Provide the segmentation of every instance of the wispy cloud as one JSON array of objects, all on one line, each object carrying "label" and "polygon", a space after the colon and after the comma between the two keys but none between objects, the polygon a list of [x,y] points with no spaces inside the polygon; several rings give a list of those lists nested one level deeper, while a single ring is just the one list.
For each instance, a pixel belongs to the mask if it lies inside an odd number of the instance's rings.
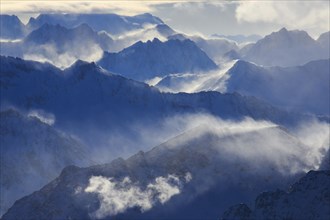
[{"label": "wispy cloud", "polygon": [[107,216],[112,216],[126,211],[128,208],[139,207],[142,212],[149,210],[158,202],[162,204],[166,203],[173,196],[180,193],[184,183],[189,182],[192,178],[190,173],[187,173],[185,177],[182,179],[174,175],[169,175],[165,177],[159,176],[152,182],[147,185],[145,189],[141,189],[138,183],[133,183],[129,177],[125,177],[122,181],[117,181],[112,178],[108,178],[101,176],[92,176],[89,180],[89,184],[84,191],[88,193],[96,193],[100,201],[100,207],[96,212],[91,214],[94,218],[103,218]]}]

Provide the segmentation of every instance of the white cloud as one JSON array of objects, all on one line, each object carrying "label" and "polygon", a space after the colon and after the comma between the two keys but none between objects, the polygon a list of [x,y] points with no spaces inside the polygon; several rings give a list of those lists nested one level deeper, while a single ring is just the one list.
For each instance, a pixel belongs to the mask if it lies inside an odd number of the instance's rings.
[{"label": "white cloud", "polygon": [[[186,173],[184,180],[180,180],[180,178],[174,175],[169,175],[166,177],[157,177],[153,182],[148,184],[144,190],[139,187],[138,183],[133,183],[128,176],[121,181],[117,181],[112,178],[108,178],[100,176],[92,176],[89,180],[89,185],[85,188],[85,192],[90,193],[96,193],[101,203],[100,207],[96,212],[91,214],[94,218],[103,218],[107,216],[111,216],[125,212],[128,208],[139,207],[142,212],[149,210],[158,202],[164,204],[173,196],[180,193],[184,183],[189,182],[192,178],[190,173]],[[75,191],[79,193],[79,190]]]},{"label": "white cloud", "polygon": [[329,28],[329,1],[239,1],[236,10],[236,18],[239,22],[256,23],[261,22],[265,23],[276,24],[290,28],[295,28],[309,30],[313,31],[321,29],[326,32]]},{"label": "white cloud", "polygon": [[85,47],[81,47],[81,42],[75,42],[75,43],[67,46],[64,52],[59,53],[57,48],[54,44],[34,45],[31,47],[25,48],[26,52],[23,55],[23,59],[36,61],[41,62],[47,62],[52,64],[62,69],[66,68],[70,66],[79,59],[84,61],[91,62],[99,60],[103,54],[103,50],[98,45],[91,42],[83,42],[84,46]]}]

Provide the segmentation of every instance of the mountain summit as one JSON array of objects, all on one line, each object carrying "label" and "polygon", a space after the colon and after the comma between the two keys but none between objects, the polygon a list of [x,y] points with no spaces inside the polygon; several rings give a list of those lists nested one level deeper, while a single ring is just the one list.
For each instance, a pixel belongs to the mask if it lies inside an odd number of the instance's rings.
[{"label": "mountain summit", "polygon": [[[266,36],[262,39],[251,45],[248,45],[249,49],[243,54],[243,59],[254,62],[258,64],[269,66],[292,66],[301,65],[313,60],[325,58],[329,58],[326,50],[321,47],[318,42],[309,36],[307,32],[298,30],[294,30],[290,31],[285,28],[281,28],[278,32],[274,32]],[[242,51],[246,50],[243,47]]]},{"label": "mountain summit", "polygon": [[193,41],[189,40],[179,41],[181,40],[170,40],[163,42],[156,38],[151,41],[148,41],[144,43],[140,41],[118,53],[104,53],[103,58],[97,63],[102,67],[112,72],[120,74],[126,77],[138,80],[145,80],[166,75],[172,73],[194,72],[211,70],[217,68],[216,64],[199,48],[196,45]]}]

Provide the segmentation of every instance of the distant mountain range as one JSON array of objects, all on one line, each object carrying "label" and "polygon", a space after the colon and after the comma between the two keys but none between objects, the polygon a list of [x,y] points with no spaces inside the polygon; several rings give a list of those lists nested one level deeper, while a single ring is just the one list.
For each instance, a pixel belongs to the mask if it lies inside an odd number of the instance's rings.
[{"label": "distant mountain range", "polygon": [[330,112],[329,105],[330,96],[328,92],[329,88],[330,77],[329,73],[330,59],[324,60],[313,61],[301,66],[284,68],[278,67],[262,67],[243,61],[239,61],[228,71],[229,79],[226,80],[227,92],[238,92],[241,94],[254,96],[266,100],[276,106],[300,112],[307,112],[317,114],[329,115]]},{"label": "distant mountain range", "polygon": [[[245,117],[249,117],[259,120],[268,120],[286,126],[292,126],[304,120],[308,120],[314,117],[280,110],[253,97],[244,97],[237,93],[229,94],[223,94],[216,92],[204,92],[193,94],[181,93],[177,94],[161,93],[156,88],[112,74],[94,64],[80,61],[63,71],[51,65],[7,57],[1,57],[1,106],[16,106],[21,109],[31,110],[36,109],[41,109],[54,115],[56,119],[55,127],[76,135],[86,142],[91,146],[105,147],[110,154],[99,155],[104,159],[111,159],[123,152],[121,148],[115,145],[120,144],[110,138],[109,134],[116,132],[117,137],[123,136],[122,140],[131,140],[132,143],[126,142],[126,153],[133,152],[137,149],[136,143],[140,143],[145,138],[138,128],[141,123],[145,127],[162,127],[161,123],[167,118],[177,115],[201,112],[208,113],[227,119],[241,119]],[[144,143],[139,146],[151,147],[152,143]]]},{"label": "distant mountain range", "polygon": [[322,39],[327,37],[321,37],[321,40],[315,40],[309,36],[307,32],[295,30],[291,31],[283,28],[277,32],[274,32],[253,44],[246,46],[246,48],[242,48],[241,53],[242,59],[254,62],[261,65],[270,66],[292,66],[301,65],[313,60],[322,59],[329,59],[329,49],[326,44],[326,40],[322,41]]},{"label": "distant mountain range", "polygon": [[[24,40],[24,43],[29,45],[34,44],[35,48],[41,45],[54,44],[55,48],[61,53],[71,50],[75,50],[79,46],[87,51],[88,43],[90,42],[94,44],[99,46],[104,50],[108,50],[111,48],[112,40],[109,36],[104,34],[102,35],[95,32],[86,24],[82,24],[72,29],[68,29],[59,25],[50,25],[46,23],[36,30],[31,32]],[[69,49],[69,45],[71,48]]]},{"label": "distant mountain range", "polygon": [[[206,38],[198,36],[189,36],[174,30],[158,18],[149,13],[133,16],[122,16],[114,14],[42,14],[35,18],[31,18],[27,25],[22,24],[16,16],[1,15],[1,21],[3,38],[15,39],[19,38],[24,39],[29,33],[28,42],[34,42],[33,48],[27,46],[21,42],[1,42],[1,55],[16,56],[27,59],[42,61],[47,61],[61,67],[67,67],[77,60],[81,59],[89,62],[96,61],[101,58],[102,51],[113,52],[118,52],[140,41],[146,42],[155,38],[163,42],[174,39],[181,40],[189,39],[195,42],[197,46],[201,49],[217,64],[221,64],[224,60],[241,59],[265,66],[280,66],[284,67],[302,65],[312,60],[325,59],[329,59],[329,33],[324,33],[316,40],[310,37],[305,31],[289,30],[283,28],[277,32],[274,32],[262,38],[254,35],[244,37],[240,35],[234,36],[229,36],[215,35],[210,38]],[[253,42],[241,48],[238,44],[251,38]],[[59,36],[52,34],[42,34],[42,32],[51,33],[57,28],[62,34]],[[74,45],[71,49],[65,48],[65,45]],[[86,31],[82,33],[78,31],[83,29]],[[79,45],[85,45],[85,47],[79,47]],[[70,60],[65,63],[64,60]],[[60,36],[67,36],[64,38]]]},{"label": "distant mountain range", "polygon": [[117,35],[129,31],[140,29],[147,25],[151,25],[163,24],[162,20],[148,13],[132,16],[123,16],[115,14],[40,14],[35,18],[31,17],[28,23],[25,25],[21,22],[17,16],[13,15],[1,15],[1,38],[8,39],[17,39],[21,38],[25,36],[31,32],[41,27],[45,24],[54,25],[54,26],[59,25],[69,29],[71,29],[83,24],[86,24],[92,28],[96,32],[102,31],[106,31],[110,34]]},{"label": "distant mountain range", "polygon": [[208,73],[196,75],[175,74],[164,77],[155,85],[165,91],[184,92],[214,91],[227,92],[236,92],[250,96],[254,96],[270,103],[275,106],[295,111],[317,114],[330,115],[329,103],[330,97],[328,92],[330,79],[329,72],[330,59],[325,60],[320,60],[312,61],[302,66],[290,67],[265,67],[241,60],[229,65],[229,68],[224,68]]},{"label": "distant mountain range", "polygon": [[1,29],[0,36],[1,39],[17,39],[21,38],[26,34],[25,25],[21,22],[17,16],[13,15],[9,15],[1,14],[0,17],[0,25]]},{"label": "distant mountain range", "polygon": [[150,24],[161,24],[164,22],[162,20],[148,13],[132,16],[125,16],[114,14],[41,14],[36,18],[31,18],[28,23],[27,27],[32,30],[36,29],[47,23],[52,25],[56,25],[58,24],[67,28],[73,28],[82,24],[86,24],[96,31],[105,31],[110,34],[117,35],[129,31],[140,29],[144,26]]},{"label": "distant mountain range", "polygon": [[63,68],[71,65],[78,59],[82,59],[88,61],[96,61],[102,57],[103,51],[112,49],[113,41],[106,33],[95,33],[87,24],[82,24],[72,29],[68,29],[59,25],[55,25],[43,24],[40,28],[33,31],[20,41],[16,42],[5,42],[1,43],[1,54],[3,54],[25,58],[40,61],[46,61]]}]

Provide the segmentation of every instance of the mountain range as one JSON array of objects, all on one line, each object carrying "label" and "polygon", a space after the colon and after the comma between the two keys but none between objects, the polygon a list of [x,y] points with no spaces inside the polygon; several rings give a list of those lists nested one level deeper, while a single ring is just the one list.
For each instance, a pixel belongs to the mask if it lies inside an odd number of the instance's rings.
[{"label": "mountain range", "polygon": [[4,54],[29,59],[41,61],[47,61],[55,65],[63,68],[69,66],[79,59],[82,59],[88,61],[96,61],[102,57],[103,51],[112,49],[113,41],[106,33],[95,33],[87,24],[82,24],[72,29],[68,29],[59,25],[55,25],[43,24],[40,28],[33,31],[20,41],[16,42],[1,42],[1,54]]},{"label": "mountain range", "polygon": [[[267,124],[256,124],[248,129],[244,128],[240,124],[228,126],[208,125],[196,127],[146,152],[141,151],[125,160],[120,157],[108,164],[94,166],[86,168],[71,166],[64,169],[59,177],[38,191],[17,201],[11,209],[3,216],[3,220],[23,217],[27,219],[41,219],[46,216],[50,219],[76,218],[83,219],[99,218],[104,219],[120,218],[127,219],[151,219],[156,217],[163,219],[214,219],[230,204],[240,201],[251,202],[250,198],[257,195],[260,190],[286,186],[293,180],[301,175],[302,170],[311,168],[314,164],[307,161],[314,161],[305,158],[308,151],[313,149],[307,147],[296,138],[280,127]],[[153,197],[144,200],[144,193],[152,193]],[[113,194],[110,187],[113,183],[118,194]],[[156,191],[143,191],[155,187]],[[270,144],[264,146],[264,140]],[[289,154],[287,148],[291,149]],[[119,204],[117,198],[121,200]]]},{"label": "mountain range", "polygon": [[[65,70],[61,70],[49,64],[45,64],[8,57],[1,57],[1,106],[15,106],[20,109],[30,110],[41,109],[46,112],[53,114],[56,120],[54,126],[61,130],[78,136],[90,146],[104,147],[107,152],[98,156],[104,159],[111,159],[123,152],[123,148],[128,153],[136,150],[138,142],[141,146],[149,146],[156,145],[160,141],[153,143],[146,138],[139,127],[150,128],[150,132],[157,127],[159,131],[158,138],[162,137],[163,122],[174,116],[200,112],[207,113],[226,119],[241,119],[245,117],[249,117],[259,120],[268,120],[278,124],[290,127],[300,123],[302,121],[309,120],[314,117],[291,112],[283,111],[253,97],[242,96],[237,93],[222,94],[217,92],[204,92],[193,94],[180,93],[176,94],[164,93],[153,87],[109,73],[95,64],[80,61]],[[131,140],[131,142],[126,142],[123,147],[123,140]],[[168,134],[163,137],[163,141],[170,136]],[[113,134],[116,138],[112,139],[109,134]],[[141,143],[141,139],[150,143]],[[29,85],[35,85],[32,89]],[[122,147],[116,147],[117,143]]]},{"label": "mountain range", "polygon": [[17,16],[13,15],[9,15],[1,14],[0,17],[0,25],[1,29],[0,38],[3,39],[17,39],[22,38],[25,34],[26,30],[25,29],[25,25],[21,22]]},{"label": "mountain range", "polygon": [[214,35],[210,37],[186,34],[169,26],[159,18],[148,13],[132,16],[112,14],[39,14],[24,25],[17,16],[1,15],[0,54],[0,172],[0,219],[179,219],[330,219],[329,174],[330,70],[329,31],[314,39],[306,31],[281,29],[263,37],[255,35],[247,36],[240,35],[234,36]]},{"label": "mountain range", "polygon": [[272,33],[266,36],[255,43],[248,45],[244,48],[241,49],[241,53],[242,59],[266,66],[285,66],[283,67],[301,65],[313,60],[322,59],[329,59],[329,47],[326,46],[322,40],[315,40],[309,36],[307,32],[298,30],[292,30],[288,31],[285,27],[280,30]]},{"label": "mountain range", "polygon": [[33,30],[38,28],[47,23],[54,25],[58,24],[67,28],[73,28],[80,25],[84,23],[91,27],[94,31],[105,31],[110,34],[117,35],[122,33],[128,31],[139,29],[148,24],[159,24],[164,23],[160,19],[148,13],[132,16],[123,16],[115,14],[41,14],[36,18],[31,18],[27,25],[29,29]]},{"label": "mountain range", "polygon": [[330,80],[329,72],[330,59],[325,60],[318,60],[312,61],[304,65],[293,67],[265,67],[241,60],[228,63],[228,67],[223,66],[221,69],[197,75],[187,74],[173,74],[162,78],[156,85],[156,86],[165,91],[182,92],[216,91],[223,92],[236,92],[250,96],[254,96],[270,103],[275,106],[293,111],[310,113],[322,115],[330,115],[329,102],[330,98],[327,92]]}]

